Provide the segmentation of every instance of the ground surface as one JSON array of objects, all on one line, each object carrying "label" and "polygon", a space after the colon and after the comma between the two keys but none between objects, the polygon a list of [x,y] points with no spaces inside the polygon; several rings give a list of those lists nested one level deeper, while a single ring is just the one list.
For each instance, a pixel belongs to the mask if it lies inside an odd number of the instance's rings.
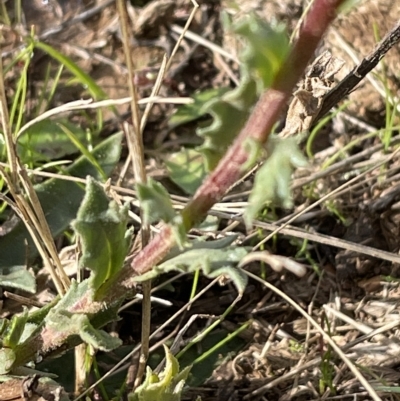
[{"label": "ground surface", "polygon": [[[312,145],[313,156],[308,167],[296,172],[293,183],[295,205],[293,210],[275,209],[254,224],[254,231],[248,232],[235,218],[247,200],[246,194],[252,184],[251,177],[233,189],[220,206],[220,224],[216,234],[235,231],[246,244],[255,246],[279,226],[298,214],[297,218],[263,246],[272,253],[294,258],[309,267],[306,276],[300,279],[289,273],[280,274],[254,262],[248,270],[264,277],[310,314],[330,335],[378,392],[383,400],[398,399],[393,389],[400,385],[398,260],[400,224],[400,204],[399,159],[395,151],[398,145],[398,112],[389,103],[399,93],[396,78],[400,49],[398,44],[372,80],[351,95],[351,103],[322,128]],[[268,400],[371,399],[343,362],[300,313],[273,291],[256,281],[250,281],[243,298],[210,337],[199,345],[197,351],[200,355],[216,341],[247,323],[248,327],[235,338],[230,350],[220,349],[210,359],[218,366],[208,371],[204,365],[193,371],[199,380],[193,380],[183,399],[223,400],[262,399]],[[44,3],[39,1],[23,1],[24,26],[35,25],[37,35],[71,58],[99,84],[111,98],[128,97],[127,78],[116,11],[113,1],[86,18],[78,18],[105,1],[75,0]],[[303,11],[303,2],[240,2],[240,11],[234,2],[202,1],[190,29],[198,37],[183,42],[175,57],[160,93],[169,97],[192,96],[196,91],[234,84],[239,66],[210,49],[209,42],[216,44],[236,57],[238,45],[220,28],[220,11],[245,14],[250,10],[286,21],[293,30]],[[139,96],[148,96],[154,81],[151,73],[158,70],[164,53],[169,53],[175,44],[178,30],[188,18],[193,5],[188,1],[171,2],[154,0],[149,6],[130,8],[135,33],[132,44]],[[371,20],[377,22],[375,37],[381,37],[400,16],[400,6],[393,2],[363,1],[356,12],[338,21],[323,46],[345,61],[345,72],[353,67],[352,57],[362,58],[372,50],[375,42]],[[174,195],[184,195],[168,178],[163,162],[164,158],[181,147],[201,144],[192,124],[170,129],[168,120],[176,108],[170,104],[160,104],[153,109],[144,132],[148,174],[162,181]],[[164,328],[156,341],[163,340],[173,331],[184,336],[175,344],[178,349],[222,314],[236,298],[235,288],[215,285],[179,319]],[[152,322],[154,330],[189,300],[192,277],[185,276],[173,282],[174,292],[164,290],[156,295],[165,298],[173,304],[169,307],[154,304]],[[140,308],[133,306],[121,312],[122,320],[114,327],[127,346],[140,340],[139,322]],[[47,55],[37,53],[31,67],[30,98],[33,105],[45,78],[43,73],[50,61]],[[65,80],[65,90],[56,93],[50,105],[54,107],[87,95],[81,87]],[[8,31],[2,52],[14,53],[18,43],[17,34]],[[116,131],[119,123],[106,112],[102,137]],[[12,303],[4,303],[3,316],[13,314]],[[132,181],[128,172],[121,185],[129,187]],[[119,113],[126,119],[127,106],[120,106]],[[208,284],[208,280],[201,278],[201,288]],[[199,41],[202,37],[208,41],[204,47]],[[8,80],[11,88],[14,80],[11,74]],[[103,362],[106,371],[112,366]],[[182,329],[190,319],[189,328]],[[70,116],[77,120],[83,116]]]}]

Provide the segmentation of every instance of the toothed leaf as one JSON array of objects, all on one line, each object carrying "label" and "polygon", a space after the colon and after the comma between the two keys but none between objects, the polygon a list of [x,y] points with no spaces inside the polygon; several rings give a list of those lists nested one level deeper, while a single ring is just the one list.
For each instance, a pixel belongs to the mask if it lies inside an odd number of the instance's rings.
[{"label": "toothed leaf", "polygon": [[[91,345],[96,349],[106,351],[110,351],[120,346],[122,342],[119,338],[113,337],[104,331],[95,329],[91,324],[88,318],[85,314],[73,314],[65,310],[60,310],[53,318],[52,320],[49,320],[46,329],[56,332],[61,332],[64,336],[67,334],[71,336],[75,335],[79,336],[84,342]],[[55,321],[54,317],[58,317]]]},{"label": "toothed leaf", "polygon": [[257,98],[256,88],[256,84],[248,75],[242,78],[239,86],[235,89],[225,94],[219,98],[214,99],[205,105],[205,110],[213,117],[213,122],[207,127],[201,128],[197,130],[197,134],[204,138],[204,143],[197,149],[206,157],[206,168],[208,172],[213,169],[234,139],[238,134],[246,121]]},{"label": "toothed leaf", "polygon": [[250,71],[250,73],[257,83],[258,92],[261,93],[265,88],[270,87],[275,76],[280,69],[290,50],[287,30],[284,24],[272,23],[269,24],[253,15],[252,15],[233,26],[235,33],[243,37],[248,45],[244,46],[241,58],[242,62]]},{"label": "toothed leaf", "polygon": [[234,139],[242,129],[258,97],[272,82],[289,52],[288,36],[283,25],[271,25],[253,15],[251,15],[243,21],[232,25],[231,29],[243,37],[246,45],[241,56],[241,78],[239,86],[233,90],[214,99],[204,105],[203,111],[210,113],[214,121],[207,127],[198,129],[197,134],[204,138],[204,143],[199,149],[204,155],[206,159],[206,167],[208,171],[213,169]]},{"label": "toothed leaf", "polygon": [[[155,267],[149,272],[134,279],[137,281],[144,281],[155,277],[161,274],[166,273],[171,271],[188,272],[192,273],[201,268],[204,275],[210,278],[214,278],[223,275],[231,279],[240,294],[242,294],[247,283],[247,276],[235,267],[248,252],[244,247],[234,246],[228,246],[232,238],[222,240],[203,242],[200,241],[193,243],[191,247],[186,247],[182,252],[177,249],[172,251],[169,259]],[[233,240],[237,237],[233,235]]]},{"label": "toothed leaf", "polygon": [[307,165],[307,161],[301,152],[298,146],[295,138],[280,139],[278,138],[271,138],[268,142],[268,152],[269,156],[256,175],[254,183],[249,199],[249,203],[244,215],[246,225],[250,227],[252,221],[263,206],[268,203],[277,203],[286,208],[290,208],[292,204],[290,189],[290,182],[293,169],[299,167],[303,167]]},{"label": "toothed leaf", "polygon": [[96,349],[104,351],[111,351],[117,348],[122,345],[122,341],[120,339],[113,336],[102,330],[98,330],[93,327],[90,323],[89,319],[84,315],[74,315],[74,317],[79,316],[84,316],[76,319],[79,325],[79,334],[82,340],[86,343],[92,345]]},{"label": "toothed leaf", "polygon": [[[89,279],[78,284],[76,281],[72,281],[71,285],[68,291],[58,303],[49,312],[44,320],[47,335],[61,338],[64,343],[67,339],[73,336],[78,336],[85,342],[98,349],[109,351],[121,345],[121,341],[117,338],[111,336],[105,332],[94,327],[86,314],[78,313],[71,313],[68,309],[80,302],[85,294],[88,303],[94,296],[94,291],[91,284],[91,280]],[[116,312],[118,305],[109,305],[104,312],[104,320],[101,324],[106,323],[117,317]],[[88,305],[82,305],[82,309],[88,309]]]},{"label": "toothed leaf", "polygon": [[146,184],[139,183],[136,185],[138,197],[140,201],[141,207],[144,213],[144,223],[148,224],[159,221],[169,222],[174,218],[176,214],[174,210],[167,190],[159,183],[151,179],[150,178]]},{"label": "toothed leaf", "polygon": [[229,91],[229,88],[211,88],[213,89],[206,90],[196,93],[192,97],[193,103],[186,104],[182,106],[173,114],[169,120],[168,124],[171,129],[183,124],[185,124],[195,120],[205,115],[204,108],[204,104],[215,98],[220,96]]},{"label": "toothed leaf", "polygon": [[168,193],[164,187],[159,183],[153,180],[149,179],[146,184],[137,184],[137,190],[142,209],[144,212],[144,220],[146,223],[150,223],[162,220],[163,221],[171,224],[177,244],[182,248],[186,242],[186,230],[181,216],[175,213]]}]

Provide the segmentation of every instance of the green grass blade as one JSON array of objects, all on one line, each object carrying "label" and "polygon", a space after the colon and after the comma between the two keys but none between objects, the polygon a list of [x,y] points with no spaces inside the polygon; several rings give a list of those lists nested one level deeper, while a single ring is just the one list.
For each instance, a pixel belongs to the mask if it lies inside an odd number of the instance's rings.
[{"label": "green grass blade", "polygon": [[103,169],[99,163],[93,155],[72,131],[62,124],[57,124],[81,153],[83,155],[87,158],[89,162],[91,162],[96,169],[100,176],[105,180],[107,179],[107,176]]},{"label": "green grass blade", "polygon": [[245,330],[251,325],[251,321],[248,321],[243,324],[238,329],[231,333],[230,333],[221,341],[208,350],[206,351],[195,360],[193,361],[193,365],[194,365],[203,361],[226,344]]},{"label": "green grass blade", "polygon": [[27,91],[27,79],[28,69],[33,51],[32,46],[28,46],[27,51],[23,53],[24,57],[22,58],[24,65],[20,74],[17,85],[16,91],[14,96],[10,113],[10,126],[14,128],[14,132],[18,132],[22,124],[24,113],[25,115],[25,106]]},{"label": "green grass blade", "polygon": [[81,84],[87,88],[95,100],[99,100],[107,98],[107,94],[100,88],[94,80],[72,61],[68,56],[64,55],[49,45],[39,41],[35,41],[34,44],[35,47],[45,52],[50,56],[68,69],[78,80]]}]

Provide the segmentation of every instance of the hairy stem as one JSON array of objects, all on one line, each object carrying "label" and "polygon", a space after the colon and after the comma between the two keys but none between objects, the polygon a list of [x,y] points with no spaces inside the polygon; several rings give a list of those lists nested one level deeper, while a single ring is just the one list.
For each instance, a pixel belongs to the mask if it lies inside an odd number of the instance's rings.
[{"label": "hairy stem", "polygon": [[[242,168],[249,158],[249,154],[244,145],[250,138],[264,144],[267,140],[272,128],[291,95],[295,85],[301,77],[327,28],[336,16],[337,9],[344,0],[316,0],[309,12],[299,32],[299,36],[281,69],[271,87],[261,96],[247,122],[234,142],[217,166],[206,179],[182,212],[183,221],[187,230],[203,219],[210,208],[222,198],[231,185],[235,183],[243,173]],[[139,275],[148,271],[164,257],[175,243],[172,230],[166,227],[134,259],[131,264],[134,274]],[[125,270],[125,285],[129,284],[129,277],[132,273]]]}]

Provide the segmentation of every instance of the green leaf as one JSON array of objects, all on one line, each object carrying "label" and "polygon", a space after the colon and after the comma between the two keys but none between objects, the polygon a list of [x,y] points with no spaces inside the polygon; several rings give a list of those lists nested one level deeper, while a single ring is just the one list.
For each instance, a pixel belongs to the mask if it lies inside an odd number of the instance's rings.
[{"label": "green leaf", "polygon": [[271,84],[285,59],[289,51],[288,35],[282,25],[276,25],[269,24],[253,15],[249,15],[246,19],[236,24],[232,25],[231,29],[245,39],[246,44],[245,49],[241,57],[241,78],[239,86],[233,90],[211,100],[203,106],[203,111],[209,113],[213,118],[212,124],[205,128],[198,129],[197,134],[204,138],[204,143],[199,149],[204,155],[206,159],[206,167],[208,171],[213,169],[246,122],[253,106],[261,93]]},{"label": "green leaf", "polygon": [[45,318],[50,311],[51,310],[57,305],[60,299],[60,296],[57,296],[51,301],[47,303],[39,309],[35,310],[31,310],[29,314],[27,324],[31,323],[37,326],[42,323]]},{"label": "green leaf", "polygon": [[[80,184],[72,181],[57,179],[49,179],[42,184],[34,186],[40,201],[53,236],[59,235],[68,228],[71,222],[76,216],[77,212],[85,193],[83,186]],[[30,236],[23,223],[19,222],[10,232],[5,235],[0,237],[0,273],[5,272],[10,268],[17,269],[17,266],[23,266],[26,262],[26,254],[29,261],[36,257],[38,253]],[[108,138],[100,144],[93,150],[92,154],[103,168],[107,175],[111,173],[119,159],[121,148],[122,134],[118,133]],[[88,174],[96,179],[102,179],[94,165],[86,158],[82,156],[66,170],[66,175],[85,178]]]},{"label": "green leaf", "polygon": [[[186,382],[189,387],[201,387],[206,381],[212,377],[216,369],[227,360],[233,360],[243,348],[246,344],[245,340],[241,339],[237,336],[232,336],[232,332],[221,328],[216,328],[210,332],[195,345],[188,349],[179,357],[180,365],[185,366],[193,365],[190,376]],[[197,358],[202,358],[204,354],[208,355],[199,362]],[[209,351],[214,349],[214,353]],[[229,337],[229,341],[225,340]]]},{"label": "green leaf", "polygon": [[241,56],[241,60],[246,68],[248,68],[252,77],[256,80],[259,93],[270,86],[277,73],[280,69],[288,54],[290,49],[289,42],[289,36],[287,32],[285,24],[279,23],[267,23],[254,15],[250,15],[232,26],[235,33],[243,37],[247,43]]},{"label": "green leaf", "polygon": [[164,345],[164,348],[166,356],[166,365],[164,371],[158,375],[152,371],[150,367],[147,366],[146,377],[142,385],[137,388],[134,392],[128,395],[129,401],[181,401],[182,391],[190,371],[190,367],[187,367],[180,372],[179,371],[179,364],[176,358],[171,353],[168,348]]},{"label": "green leaf", "polygon": [[79,234],[82,247],[82,256],[80,260],[80,265],[84,268],[88,268],[93,271],[90,280],[91,286],[96,290],[122,268],[124,260],[127,254],[131,240],[131,232],[127,231],[128,209],[129,205],[119,206],[114,200],[110,201],[106,195],[101,185],[96,182],[93,178],[88,177],[86,193],[78,212],[77,218],[73,223],[74,230]]},{"label": "green leaf", "polygon": [[[38,326],[37,324],[30,323],[27,321],[24,327],[24,329],[19,340],[19,344],[23,342],[31,336],[37,330]],[[28,315],[28,319],[29,321],[29,317]]]},{"label": "green leaf", "polygon": [[3,334],[7,328],[8,326],[9,321],[8,320],[4,318],[0,318],[0,335],[4,335]]},{"label": "green leaf", "polygon": [[[51,160],[58,159],[77,152],[77,149],[67,136],[64,133],[58,124],[64,126],[73,132],[83,143],[86,139],[86,132],[78,126],[65,119],[55,120],[46,119],[38,122],[29,128],[18,137],[17,146],[17,152],[22,162],[27,164],[35,162],[39,160]],[[0,141],[0,153],[5,155],[5,150],[4,141]]]},{"label": "green leaf", "polygon": [[149,224],[161,220],[171,225],[173,230],[175,239],[179,246],[179,247],[183,247],[186,241],[186,230],[181,216],[175,213],[168,193],[161,184],[151,179],[145,184],[140,183],[136,185],[138,195],[144,215],[144,221]]},{"label": "green leaf", "polygon": [[[58,319],[57,315],[61,312],[67,311],[72,307],[76,306],[77,302],[81,303],[83,298],[89,303],[93,302],[95,296],[95,292],[92,286],[89,278],[83,281],[78,284],[75,280],[72,280],[71,285],[68,291],[59,301],[56,306],[52,307],[45,317],[45,322],[50,322],[56,327]],[[116,319],[118,307],[122,301],[119,300],[113,304],[111,303],[104,307],[104,310],[98,313],[92,317],[92,322],[95,327],[100,327],[108,322]],[[81,304],[82,308],[88,310],[88,305]]]},{"label": "green leaf", "polygon": [[54,318],[46,324],[48,329],[52,329],[56,332],[60,332],[64,337],[68,336],[79,335],[83,342],[91,345],[96,349],[106,351],[110,351],[120,346],[122,342],[119,338],[113,337],[104,331],[95,329],[91,324],[87,316],[83,314],[73,314],[65,310],[58,310],[57,313],[52,316]]},{"label": "green leaf", "polygon": [[19,342],[23,332],[26,323],[28,318],[28,311],[25,306],[23,313],[19,315],[14,315],[9,323],[2,340],[4,346],[8,348],[15,348]]},{"label": "green leaf", "polygon": [[140,183],[136,184],[137,194],[140,201],[141,207],[144,213],[144,220],[145,224],[150,224],[157,221],[171,222],[176,215],[174,210],[167,190],[159,183],[149,178],[147,184]]},{"label": "green leaf", "polygon": [[261,143],[253,138],[247,138],[247,139],[244,143],[245,148],[247,149],[248,155],[248,159],[246,163],[242,165],[241,169],[244,173],[255,165],[255,164],[265,152],[263,147]]},{"label": "green leaf", "polygon": [[193,103],[188,104],[181,106],[169,120],[168,124],[170,128],[175,128],[180,125],[188,123],[206,115],[204,105],[208,102],[216,97],[220,97],[230,89],[228,88],[213,88],[211,89],[205,90],[197,93],[192,96]]},{"label": "green leaf", "polygon": [[78,302],[84,295],[88,295],[86,298],[90,299],[90,297],[93,297],[94,293],[93,289],[89,286],[89,281],[88,279],[78,283],[74,280],[71,281],[71,285],[67,292],[51,310],[47,314],[44,319],[46,323],[51,323],[55,325],[57,324],[57,314],[61,311],[67,310]]},{"label": "green leaf", "polygon": [[86,316],[82,315],[74,315],[73,320],[75,319],[79,321],[80,327],[79,334],[82,340],[86,343],[92,345],[96,349],[104,351],[111,351],[117,348],[122,345],[122,341],[118,338],[114,337],[102,330],[97,330],[90,324],[89,320]]},{"label": "green leaf", "polygon": [[363,0],[345,0],[339,7],[338,13],[342,16],[346,15],[348,13],[358,5]]},{"label": "green leaf", "polygon": [[1,348],[0,351],[0,374],[7,374],[10,370],[15,360],[15,352],[10,348]]},{"label": "green leaf", "polygon": [[[117,338],[111,336],[101,330],[97,330],[92,324],[87,315],[78,313],[73,314],[67,310],[81,300],[84,296],[90,302],[90,298],[94,298],[94,292],[90,278],[78,284],[76,281],[72,281],[71,285],[68,291],[58,303],[58,304],[49,311],[44,321],[46,328],[54,331],[54,335],[58,335],[64,339],[74,336],[78,336],[84,341],[92,345],[97,349],[109,351],[121,345],[121,341]],[[111,316],[107,316],[106,322],[110,321]],[[115,319],[115,316],[116,307],[113,314]],[[106,313],[108,308],[104,308]]]},{"label": "green leaf", "polygon": [[25,266],[21,265],[11,266],[12,267],[4,268],[0,267],[0,286],[16,288],[32,293],[36,293],[36,284],[34,276],[28,271],[27,271]]},{"label": "green leaf", "polygon": [[205,219],[199,224],[197,228],[202,232],[206,232],[215,233],[218,229],[219,224],[220,220],[217,216],[207,215]]},{"label": "green leaf", "polygon": [[188,194],[193,195],[202,182],[206,175],[205,164],[203,155],[198,151],[191,149],[182,149],[181,151],[171,154],[165,162],[168,171],[170,179]]},{"label": "green leaf", "polygon": [[246,74],[241,80],[240,85],[235,89],[218,98],[213,99],[204,106],[204,112],[208,112],[213,118],[213,122],[207,127],[201,128],[197,130],[197,134],[205,139],[202,145],[197,149],[205,156],[207,172],[212,170],[216,165],[231,143],[238,134],[249,116],[252,107],[257,99],[256,86],[255,82]]},{"label": "green leaf", "polygon": [[67,126],[63,124],[57,124],[60,129],[61,129],[71,142],[81,154],[85,156],[91,162],[93,166],[95,166],[101,176],[102,176],[103,180],[107,180],[107,176],[101,166],[95,158],[88,149],[86,144],[82,142],[82,139],[72,130]]},{"label": "green leaf", "polygon": [[279,204],[286,208],[290,208],[292,204],[290,189],[290,182],[293,169],[297,167],[303,167],[307,165],[307,161],[300,150],[298,146],[295,138],[288,138],[284,139],[276,138],[270,138],[268,142],[268,152],[269,156],[256,175],[251,193],[249,197],[249,203],[244,214],[245,224],[250,227],[253,219],[265,204],[274,202]]},{"label": "green leaf", "polygon": [[[247,276],[240,270],[235,267],[248,252],[246,248],[238,246],[228,246],[237,236],[232,236],[222,240],[203,242],[205,241],[198,241],[181,251],[174,249],[169,257],[169,259],[155,267],[149,272],[141,276],[135,277],[135,281],[143,281],[154,278],[160,274],[166,273],[171,271],[188,272],[192,273],[199,269],[209,278],[213,278],[224,275],[230,278],[238,290],[239,294],[243,294],[247,281]],[[174,256],[179,252],[178,256]]]}]

